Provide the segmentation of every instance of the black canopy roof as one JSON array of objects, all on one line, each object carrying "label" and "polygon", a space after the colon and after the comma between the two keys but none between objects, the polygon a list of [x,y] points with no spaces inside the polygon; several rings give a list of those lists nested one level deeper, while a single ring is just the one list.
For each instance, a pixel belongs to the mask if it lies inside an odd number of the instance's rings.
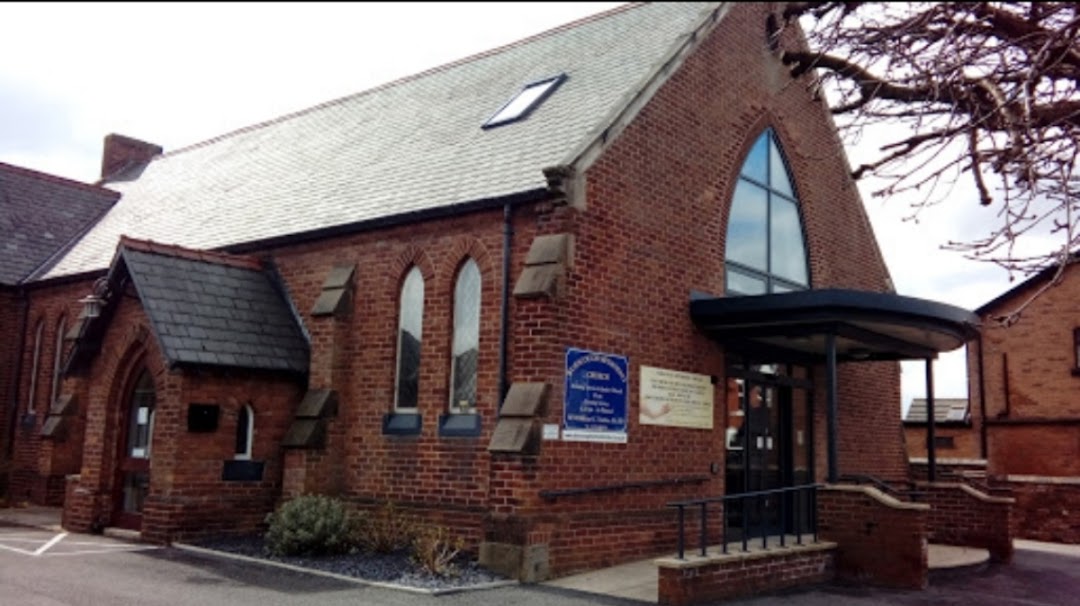
[{"label": "black canopy roof", "polygon": [[731,351],[752,355],[761,361],[817,363],[826,357],[827,335],[835,335],[837,361],[927,359],[959,347],[976,336],[979,318],[970,311],[938,302],[886,293],[838,289],[823,289],[753,296],[716,297],[694,293],[690,305],[691,318],[697,326]]}]

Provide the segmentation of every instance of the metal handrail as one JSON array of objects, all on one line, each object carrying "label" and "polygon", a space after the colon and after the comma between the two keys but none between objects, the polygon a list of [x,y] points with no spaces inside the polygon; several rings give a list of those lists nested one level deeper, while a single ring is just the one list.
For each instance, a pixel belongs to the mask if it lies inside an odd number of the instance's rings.
[{"label": "metal handrail", "polygon": [[[810,510],[812,514],[809,521],[814,542],[818,542],[817,527],[817,491],[823,484],[809,484],[743,493],[671,502],[667,505],[678,509],[678,526],[677,549],[679,559],[685,559],[685,512],[688,507],[700,507],[699,547],[702,556],[707,556],[708,535],[709,503],[723,503],[722,514],[721,547],[722,553],[728,554],[727,542],[729,502],[739,501],[741,506],[741,533],[742,551],[748,551],[749,530],[746,502],[751,499],[758,501],[773,495],[792,493],[798,498],[808,494]],[[795,531],[797,544],[802,545],[803,530],[799,521],[799,516],[795,516]],[[762,548],[767,550],[768,526],[762,522],[761,529]],[[780,499],[780,520],[786,519],[786,499]],[[786,534],[782,531],[780,535],[780,547],[785,546]]]},{"label": "metal handrail", "polygon": [[843,482],[850,482],[859,485],[864,484],[869,484],[885,493],[902,501],[908,501],[917,502],[927,494],[925,491],[916,490],[914,483],[910,481],[906,482],[908,486],[908,491],[898,489],[879,478],[875,476],[867,474],[844,474],[838,479]]}]

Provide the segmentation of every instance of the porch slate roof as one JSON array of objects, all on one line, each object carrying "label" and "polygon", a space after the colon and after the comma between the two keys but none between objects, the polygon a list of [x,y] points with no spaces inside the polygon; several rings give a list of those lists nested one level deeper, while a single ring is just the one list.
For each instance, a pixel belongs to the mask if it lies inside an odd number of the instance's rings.
[{"label": "porch slate roof", "polygon": [[[709,27],[722,3],[657,3],[623,6],[496,49],[156,157],[135,180],[107,183],[123,195],[115,207],[42,278],[81,274],[106,268],[121,235],[199,249],[229,249],[347,226],[351,229],[438,212],[456,212],[519,197],[545,195],[548,184],[544,169],[571,166],[592,142],[602,141],[623,112],[665,73],[665,66],[701,27]],[[481,126],[526,85],[564,72],[568,79],[524,121],[487,129]]]},{"label": "porch slate roof", "polygon": [[23,281],[67,244],[92,222],[100,217],[119,197],[118,193],[102,188],[7,164],[0,162],[0,259],[0,284],[14,285]]},{"label": "porch slate roof", "polygon": [[132,280],[162,351],[170,365],[203,365],[292,372],[302,374],[308,371],[309,345],[287,300],[275,286],[272,277],[257,263],[238,262],[225,256],[189,255],[184,252],[125,240],[119,254]]}]

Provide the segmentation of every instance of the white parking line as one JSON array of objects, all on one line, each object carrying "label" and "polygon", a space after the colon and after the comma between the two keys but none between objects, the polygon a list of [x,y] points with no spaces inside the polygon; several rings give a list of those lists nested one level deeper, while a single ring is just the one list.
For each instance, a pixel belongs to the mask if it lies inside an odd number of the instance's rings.
[{"label": "white parking line", "polygon": [[31,556],[34,555],[34,552],[20,549],[15,547],[5,546],[7,545],[0,544],[0,550],[4,550]]},{"label": "white parking line", "polygon": [[58,543],[65,538],[69,534],[66,532],[62,532],[54,537],[34,552],[33,556],[39,556]]},{"label": "white parking line", "polygon": [[136,544],[106,540],[95,540],[91,537],[73,536],[66,532],[55,534],[6,534],[0,533],[0,552],[5,551],[33,557],[47,557],[102,554],[160,549],[160,545]]},{"label": "white parking line", "polygon": [[61,552],[56,552],[45,554],[44,557],[59,557],[77,555],[108,554],[108,553],[129,552],[149,550],[159,549],[159,546],[127,546],[108,549]]}]

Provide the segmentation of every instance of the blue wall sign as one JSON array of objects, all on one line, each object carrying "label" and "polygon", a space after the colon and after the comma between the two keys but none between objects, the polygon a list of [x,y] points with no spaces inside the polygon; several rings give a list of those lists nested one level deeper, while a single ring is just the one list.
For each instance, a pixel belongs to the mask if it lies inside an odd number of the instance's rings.
[{"label": "blue wall sign", "polygon": [[627,357],[572,348],[568,348],[566,354],[566,373],[564,399],[563,439],[571,441],[591,441],[625,443],[627,439],[628,377],[628,362]]}]

